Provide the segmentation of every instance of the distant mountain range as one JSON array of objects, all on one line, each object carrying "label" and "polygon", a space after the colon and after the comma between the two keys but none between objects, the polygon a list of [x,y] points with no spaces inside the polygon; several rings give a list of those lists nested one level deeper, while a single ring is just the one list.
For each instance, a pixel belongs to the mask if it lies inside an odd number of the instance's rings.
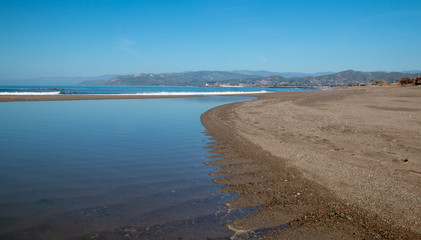
[{"label": "distant mountain range", "polygon": [[36,85],[40,86],[53,85],[57,86],[74,85],[109,85],[132,86],[240,86],[263,87],[302,86],[333,86],[381,81],[396,81],[403,77],[413,78],[421,74],[421,70],[415,70],[399,72],[365,72],[349,70],[337,73],[329,72],[308,73],[292,72],[276,72],[262,71],[237,70],[233,71],[194,71],[175,73],[165,73],[161,74],[149,73],[143,73],[128,75],[106,75],[94,77],[58,77],[40,78],[17,80],[0,80],[0,85]]},{"label": "distant mountain range", "polygon": [[[285,78],[278,76],[271,76],[263,78],[253,79],[248,79],[247,85],[260,86],[280,86],[278,87],[287,86],[340,86],[360,83],[381,82],[387,81],[390,82],[394,82],[404,77],[414,78],[421,74],[417,74],[398,72],[363,72],[359,71],[347,70],[347,71],[319,76],[303,77]],[[234,84],[231,80],[229,84]]]},{"label": "distant mountain range", "polygon": [[[261,77],[256,75],[247,75],[233,72],[215,71],[199,71],[193,72],[174,73],[166,74],[157,74],[151,73],[147,74],[143,73],[130,75],[125,75],[114,78],[110,80],[104,80],[101,85],[113,85],[136,86],[159,86],[163,85],[168,86],[186,86],[184,85],[196,86],[205,85],[206,83],[223,81],[229,79],[236,79],[241,80],[252,77]],[[94,82],[90,81],[86,81],[79,84],[82,85],[96,85],[98,81]]]},{"label": "distant mountain range", "polygon": [[238,70],[233,71],[234,72],[247,75],[254,75],[262,77],[265,77],[277,75],[285,78],[302,77],[316,76],[320,76],[329,74],[333,74],[335,72],[323,72],[311,73],[291,72],[272,72],[261,70],[263,71],[258,71]]},{"label": "distant mountain range", "polygon": [[382,81],[396,81],[403,77],[408,77],[413,78],[419,75],[420,71],[398,72],[365,72],[349,70],[336,73],[327,72],[310,74],[302,73],[293,73],[289,72],[283,73],[279,73],[264,71],[252,71],[242,70],[240,71],[204,71],[188,72],[165,74],[145,74],[145,73],[129,75],[119,76],[109,80],[83,81],[80,85],[110,85],[133,86],[237,86],[260,87],[306,86],[335,86]]}]

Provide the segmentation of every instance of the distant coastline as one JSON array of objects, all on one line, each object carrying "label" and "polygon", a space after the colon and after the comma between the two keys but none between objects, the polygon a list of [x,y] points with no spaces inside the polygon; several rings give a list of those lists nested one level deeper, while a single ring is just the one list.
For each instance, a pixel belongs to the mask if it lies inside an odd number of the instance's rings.
[{"label": "distant coastline", "polygon": [[198,86],[219,87],[223,86],[240,87],[330,87],[363,84],[381,82],[396,82],[403,78],[414,78],[421,75],[421,73],[393,72],[365,72],[350,70],[334,73],[299,74],[293,75],[289,73],[264,72],[265,76],[255,74],[263,74],[259,72],[235,71],[237,72],[221,71],[205,71],[163,74],[146,73],[120,76],[109,80],[96,81],[86,81],[79,84],[83,85],[97,85],[124,86]]},{"label": "distant coastline", "polygon": [[389,82],[395,82],[402,78],[414,78],[421,75],[421,70],[406,71],[400,72],[366,72],[349,70],[338,72],[319,72],[315,73],[283,72],[255,71],[242,70],[240,71],[194,71],[174,73],[141,73],[126,75],[105,75],[94,77],[51,77],[27,79],[5,80],[0,80],[0,86],[46,86],[50,85],[63,86],[72,86],[76,85],[87,86],[184,86],[208,86],[212,87],[229,86],[233,87],[237,86],[248,87],[287,87],[338,86],[353,85],[362,83]]}]

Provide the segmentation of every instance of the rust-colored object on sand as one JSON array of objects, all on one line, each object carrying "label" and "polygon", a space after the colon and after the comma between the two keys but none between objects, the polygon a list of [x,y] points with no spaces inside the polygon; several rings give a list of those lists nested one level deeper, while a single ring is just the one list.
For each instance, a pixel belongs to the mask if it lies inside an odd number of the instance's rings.
[{"label": "rust-colored object on sand", "polygon": [[421,83],[421,76],[419,76],[413,79],[409,78],[405,77],[407,78],[402,78],[399,82],[403,85],[411,84],[416,85],[420,85]]}]

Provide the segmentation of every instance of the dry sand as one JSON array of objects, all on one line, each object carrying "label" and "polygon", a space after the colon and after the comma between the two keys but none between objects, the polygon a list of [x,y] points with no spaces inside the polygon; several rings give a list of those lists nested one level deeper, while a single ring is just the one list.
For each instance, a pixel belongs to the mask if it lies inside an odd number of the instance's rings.
[{"label": "dry sand", "polygon": [[214,175],[223,177],[216,178],[214,182],[226,185],[223,190],[239,193],[239,197],[226,205],[230,207],[262,206],[258,211],[228,227],[236,231],[237,237],[252,236],[253,230],[288,224],[287,228],[267,234],[264,238],[275,239],[349,239],[386,238],[421,239],[421,87],[386,87],[370,86],[322,91],[267,94],[259,95],[260,99],[255,101],[226,105],[215,108],[202,115],[202,122],[216,141],[209,147],[216,156],[208,164],[223,165]]}]

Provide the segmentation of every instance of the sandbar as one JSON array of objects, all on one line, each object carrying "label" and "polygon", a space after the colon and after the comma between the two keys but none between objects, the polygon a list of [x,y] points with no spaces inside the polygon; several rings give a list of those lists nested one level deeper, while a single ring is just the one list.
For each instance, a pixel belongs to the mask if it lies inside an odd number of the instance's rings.
[{"label": "sandbar", "polygon": [[267,233],[264,237],[270,239],[421,239],[421,86],[402,87],[398,86],[368,86],[362,87],[339,88],[323,91],[257,94],[258,100],[224,105],[210,110],[202,115],[202,122],[214,140],[208,148],[215,154],[207,164],[222,166],[213,174],[215,183],[226,185],[221,190],[238,193],[239,197],[225,204],[231,208],[261,206],[257,211],[245,218],[237,221],[227,227],[235,232],[234,238],[244,238],[266,228],[278,226],[277,230]]},{"label": "sandbar", "polygon": [[194,97],[198,96],[187,95],[189,96],[179,95],[173,95],[169,96],[161,95],[126,95],[120,94],[122,95],[116,94],[76,94],[72,95],[67,95],[0,95],[0,102],[5,102],[28,101],[58,101],[81,100],[100,100],[123,99],[142,99],[165,98],[175,98]]}]

